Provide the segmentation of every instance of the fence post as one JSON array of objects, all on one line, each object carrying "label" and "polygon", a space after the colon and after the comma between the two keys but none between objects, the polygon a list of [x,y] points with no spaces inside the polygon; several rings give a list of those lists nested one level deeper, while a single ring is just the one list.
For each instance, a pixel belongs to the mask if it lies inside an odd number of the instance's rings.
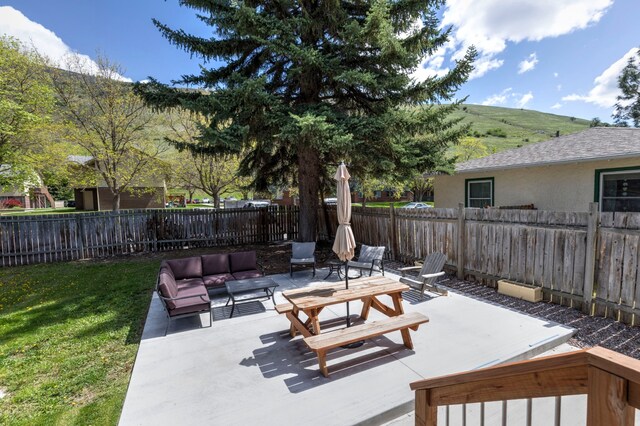
[{"label": "fence post", "polygon": [[458,227],[457,250],[457,278],[461,280],[464,279],[464,269],[465,229],[465,208],[463,203],[458,203]]},{"label": "fence post", "polygon": [[85,234],[83,222],[82,218],[83,214],[76,214],[75,217],[77,223],[78,231],[78,247],[80,254],[79,259],[85,259],[85,246],[84,242],[85,238]]},{"label": "fence post", "polygon": [[390,228],[391,250],[391,256],[392,260],[399,260],[398,249],[398,245],[399,246],[398,242],[396,224],[396,218],[395,209],[393,203],[391,203],[390,208]]},{"label": "fence post", "polygon": [[589,204],[589,213],[587,225],[587,235],[585,259],[584,287],[583,291],[584,295],[584,301],[583,312],[591,315],[593,310],[592,307],[592,300],[594,287],[595,277],[596,251],[596,244],[600,218],[599,209],[599,205],[596,201]]},{"label": "fence post", "polygon": [[152,215],[153,232],[152,239],[152,251],[154,252],[158,252],[158,237],[160,225],[159,221],[160,221],[159,215],[157,210],[153,210]]}]

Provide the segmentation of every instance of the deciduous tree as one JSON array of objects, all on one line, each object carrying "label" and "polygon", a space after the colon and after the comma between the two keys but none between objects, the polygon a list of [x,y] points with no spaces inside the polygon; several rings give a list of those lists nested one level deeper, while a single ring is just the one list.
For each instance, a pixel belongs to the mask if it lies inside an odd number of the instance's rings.
[{"label": "deciduous tree", "polygon": [[11,185],[19,182],[34,172],[34,166],[39,165],[34,161],[28,161],[44,146],[35,143],[34,139],[48,133],[44,130],[50,123],[55,99],[52,86],[44,63],[38,55],[16,40],[8,37],[0,37],[0,164],[6,170],[11,170],[11,173],[3,173],[0,177],[0,185]]},{"label": "deciduous tree", "polygon": [[177,167],[176,178],[187,187],[198,189],[213,197],[215,208],[219,208],[221,195],[227,192],[240,190],[250,182],[238,175],[240,156],[232,154],[218,154],[208,151],[201,140],[201,132],[207,128],[208,121],[203,115],[177,110],[169,114],[169,126],[171,130],[170,134],[166,137],[167,141],[184,151],[185,155],[181,155],[182,167]]},{"label": "deciduous tree", "polygon": [[132,192],[139,191],[156,180],[161,180],[165,173],[164,164],[157,159],[166,147],[159,135],[154,133],[154,122],[157,118],[138,96],[133,92],[131,84],[122,81],[122,68],[104,58],[97,58],[97,69],[77,55],[70,56],[65,68],[73,71],[56,70],[52,74],[53,84],[61,106],[61,113],[69,125],[66,138],[76,144],[93,158],[96,171],[101,179],[105,182],[113,197],[113,210],[119,210],[121,194],[127,191]]},{"label": "deciduous tree", "polygon": [[447,145],[461,136],[462,132],[448,116],[457,105],[432,107],[442,101],[452,101],[456,90],[467,80],[475,54],[472,48],[444,76],[418,81],[410,77],[423,60],[448,42],[449,30],[440,30],[436,10],[445,3],[441,0],[403,1],[374,0],[337,2],[324,0],[228,1],[181,0],[180,4],[195,10],[200,20],[212,28],[212,36],[200,37],[155,21],[162,34],[172,43],[205,61],[201,74],[183,76],[175,84],[203,89],[190,91],[168,86],[152,79],[150,84],[137,85],[147,102],[159,108],[183,107],[207,116],[211,123],[203,138],[212,152],[237,155],[246,150],[247,154],[240,164],[241,174],[252,176],[255,189],[265,190],[270,184],[280,186],[292,180],[299,186],[300,208],[299,238],[303,241],[315,241],[320,183],[325,167],[335,170],[340,160],[348,161],[355,177],[380,176],[396,179],[427,169],[443,155]]}]

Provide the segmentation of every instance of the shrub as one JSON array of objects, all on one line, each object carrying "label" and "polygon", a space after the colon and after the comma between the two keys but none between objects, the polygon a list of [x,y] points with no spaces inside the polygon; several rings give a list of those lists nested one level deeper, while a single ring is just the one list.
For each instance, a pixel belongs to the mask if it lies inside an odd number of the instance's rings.
[{"label": "shrub", "polygon": [[500,137],[502,138],[506,138],[507,136],[506,132],[501,128],[495,128],[487,130],[486,134],[490,136]]},{"label": "shrub", "polygon": [[13,198],[9,199],[8,199],[3,202],[3,207],[6,208],[21,208],[23,207],[22,203],[18,200]]}]

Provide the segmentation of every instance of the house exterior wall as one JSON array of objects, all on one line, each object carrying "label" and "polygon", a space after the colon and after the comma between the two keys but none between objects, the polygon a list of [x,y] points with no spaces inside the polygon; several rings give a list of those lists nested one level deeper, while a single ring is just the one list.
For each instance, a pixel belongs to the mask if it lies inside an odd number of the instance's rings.
[{"label": "house exterior wall", "polygon": [[449,176],[445,175],[439,175],[434,177],[435,207],[444,208],[452,208],[457,207],[459,203],[465,203],[465,181],[469,179],[494,178],[494,207],[533,204],[538,209],[542,210],[565,211],[587,211],[589,203],[594,201],[595,182],[596,170],[630,167],[640,167],[640,156],[618,160],[596,161],[522,168],[496,170],[479,172],[461,173]]},{"label": "house exterior wall", "polygon": [[[157,188],[136,188],[133,193],[125,192],[121,194],[120,205],[120,209],[164,208],[166,203],[165,191],[163,187]],[[86,189],[75,189],[74,192],[77,210],[86,210],[87,206],[84,205],[84,200],[83,191],[90,191],[92,194],[94,207],[99,205],[99,210],[112,210],[113,206],[113,197],[109,189],[100,187],[96,197],[96,188],[88,188]]]}]

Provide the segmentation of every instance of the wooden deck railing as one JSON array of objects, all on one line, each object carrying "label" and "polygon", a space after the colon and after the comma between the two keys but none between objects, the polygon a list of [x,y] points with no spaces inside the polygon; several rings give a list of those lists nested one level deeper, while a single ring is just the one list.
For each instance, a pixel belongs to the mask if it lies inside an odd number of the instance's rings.
[{"label": "wooden deck railing", "polygon": [[[613,425],[618,426],[630,426],[634,424],[635,409],[640,408],[640,361],[600,347],[525,361],[419,381],[411,384],[411,389],[415,391],[415,424],[422,426],[435,426],[438,422],[438,406],[512,400],[520,399],[587,394],[587,426]],[[554,424],[551,419],[548,424]]]}]

